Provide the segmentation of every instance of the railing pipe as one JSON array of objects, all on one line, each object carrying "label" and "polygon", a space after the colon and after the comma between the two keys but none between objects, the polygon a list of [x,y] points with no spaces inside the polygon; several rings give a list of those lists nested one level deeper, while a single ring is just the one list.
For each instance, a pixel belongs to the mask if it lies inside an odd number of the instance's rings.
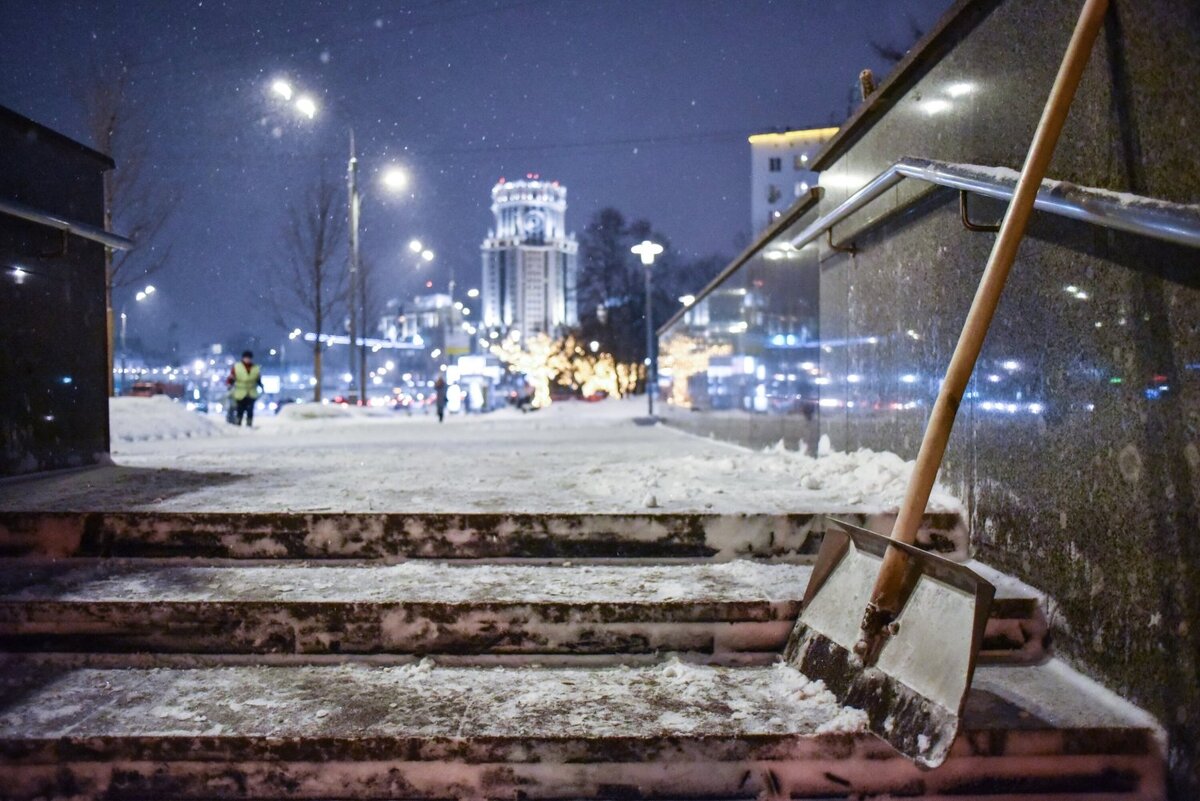
[{"label": "railing pipe", "polygon": [[[1180,204],[1074,185],[1067,182],[1046,180],[1039,189],[1034,205],[1037,210],[1096,225],[1191,247],[1200,247],[1200,206]],[[1010,178],[985,167],[920,159],[902,159],[874,178],[837,207],[812,223],[790,241],[797,250],[812,242],[827,230],[863,208],[906,178],[981,195],[1006,202],[1012,199],[1016,174]]]}]

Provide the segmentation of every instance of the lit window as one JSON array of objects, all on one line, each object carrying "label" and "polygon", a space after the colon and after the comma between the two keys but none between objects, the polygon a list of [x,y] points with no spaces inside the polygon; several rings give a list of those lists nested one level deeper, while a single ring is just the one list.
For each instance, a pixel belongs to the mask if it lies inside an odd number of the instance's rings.
[{"label": "lit window", "polygon": [[782,168],[782,161],[781,157],[770,157],[768,161],[769,171],[774,172],[780,172]]}]

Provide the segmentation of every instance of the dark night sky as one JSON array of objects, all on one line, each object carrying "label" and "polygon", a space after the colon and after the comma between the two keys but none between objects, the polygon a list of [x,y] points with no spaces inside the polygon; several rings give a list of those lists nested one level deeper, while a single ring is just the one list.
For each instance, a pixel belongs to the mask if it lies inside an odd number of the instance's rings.
[{"label": "dark night sky", "polygon": [[[478,283],[480,242],[491,222],[489,190],[498,177],[537,172],[568,187],[568,227],[580,232],[595,209],[612,204],[631,217],[647,217],[683,254],[734,253],[736,237],[749,234],[749,132],[842,121],[859,69],[872,66],[880,78],[888,69],[868,43],[909,44],[911,21],[927,31],[951,0],[776,0],[415,0],[403,3],[302,0],[68,2],[0,0],[0,103],[86,142],[78,85],[93,66],[120,52],[132,65],[132,94],[151,131],[150,146],[155,170],[182,191],[183,199],[165,237],[172,245],[170,265],[152,279],[161,291],[132,323],[143,334],[161,338],[174,319],[185,348],[243,331],[265,334],[275,330],[266,294],[267,273],[276,263],[284,209],[323,166],[335,179],[344,173],[346,126],[354,124],[366,177],[390,160],[402,162],[412,175],[410,196],[399,199],[367,195],[363,216],[363,251],[379,265],[393,293],[412,294],[430,277],[442,288],[452,261],[462,288]],[[274,109],[265,87],[275,76],[285,76],[317,97],[322,112],[304,125]],[[402,246],[417,235],[439,254],[434,268],[417,275]]]}]

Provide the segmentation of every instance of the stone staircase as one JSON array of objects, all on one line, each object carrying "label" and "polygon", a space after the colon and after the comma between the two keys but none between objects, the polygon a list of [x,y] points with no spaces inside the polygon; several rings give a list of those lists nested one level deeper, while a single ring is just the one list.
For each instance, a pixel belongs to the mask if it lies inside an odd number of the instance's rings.
[{"label": "stone staircase", "polygon": [[[828,798],[878,795],[960,798],[1162,798],[1162,763],[1154,730],[1144,716],[1046,656],[1046,624],[1036,596],[1018,585],[1000,582],[965,727],[946,766],[922,772],[858,729],[856,717],[798,674],[776,663],[798,610],[826,518],[820,515],[412,515],[28,514],[0,513],[0,795],[6,798],[216,799],[505,798]],[[963,559],[955,518],[939,515],[926,521],[924,543]],[[847,516],[879,529],[889,521]]]}]

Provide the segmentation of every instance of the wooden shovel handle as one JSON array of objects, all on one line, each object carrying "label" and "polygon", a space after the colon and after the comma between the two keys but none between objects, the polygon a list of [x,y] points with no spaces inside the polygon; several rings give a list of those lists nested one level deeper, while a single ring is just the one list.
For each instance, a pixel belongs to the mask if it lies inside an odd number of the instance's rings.
[{"label": "wooden shovel handle", "polygon": [[[890,538],[912,545],[931,492],[961,400],[972,373],[1029,220],[1038,190],[1044,177],[1107,9],[1107,0],[1086,0],[1055,80],[1007,210],[933,408],[907,489]],[[872,608],[886,617],[898,612],[899,595],[908,559],[899,548],[888,548],[873,591],[867,617],[872,618]],[[876,622],[867,633],[874,634],[886,619]]]}]

